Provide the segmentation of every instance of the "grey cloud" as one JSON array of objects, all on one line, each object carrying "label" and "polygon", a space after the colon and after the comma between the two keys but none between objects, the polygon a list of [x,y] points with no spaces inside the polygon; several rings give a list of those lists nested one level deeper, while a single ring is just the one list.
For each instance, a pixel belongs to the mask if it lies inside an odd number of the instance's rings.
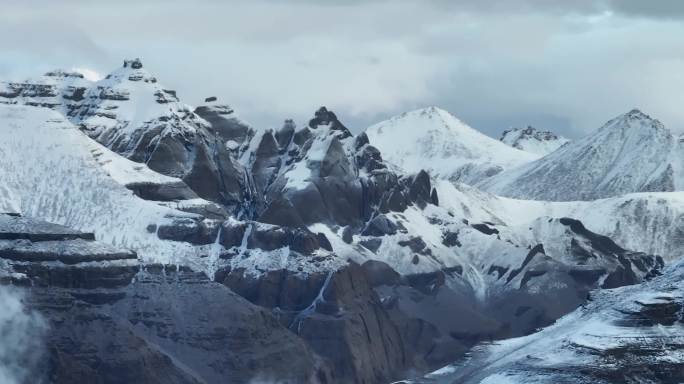
[{"label": "grey cloud", "polygon": [[655,1],[633,0],[612,0],[610,3],[610,8],[615,12],[630,16],[649,18],[677,19],[684,17],[684,2],[677,0],[659,0]]},{"label": "grey cloud", "polygon": [[660,19],[661,8],[647,8],[640,2],[527,0],[515,1],[378,0],[364,1],[271,0],[103,2],[72,0],[61,2],[37,0],[29,7],[25,2],[0,0],[4,10],[0,18],[0,77],[40,73],[53,67],[76,66],[107,72],[119,65],[124,57],[139,56],[167,87],[177,89],[182,100],[195,105],[211,94],[233,105],[245,119],[261,126],[276,127],[289,116],[303,123],[320,104],[329,106],[356,131],[376,121],[410,109],[434,104],[446,108],[473,126],[494,136],[511,125],[536,124],[574,137],[596,127],[614,115],[639,105],[677,130],[684,125],[684,113],[677,103],[684,81],[676,77],[684,57],[683,26]]},{"label": "grey cloud", "polygon": [[39,383],[43,382],[45,372],[40,372],[44,349],[44,339],[47,329],[47,324],[40,314],[26,309],[23,303],[24,293],[18,289],[11,286],[0,286],[0,329],[0,381],[4,384],[18,384],[30,382]]}]

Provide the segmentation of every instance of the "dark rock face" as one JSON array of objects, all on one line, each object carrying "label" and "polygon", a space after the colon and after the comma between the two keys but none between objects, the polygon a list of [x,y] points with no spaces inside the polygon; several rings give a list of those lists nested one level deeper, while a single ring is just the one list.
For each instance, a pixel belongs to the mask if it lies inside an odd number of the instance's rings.
[{"label": "dark rock face", "polygon": [[401,246],[409,247],[415,253],[427,254],[430,252],[426,248],[427,246],[423,239],[419,237],[414,237],[406,241],[400,241],[397,243]]},{"label": "dark rock face", "polygon": [[485,223],[478,223],[476,224],[471,224],[472,227],[485,234],[490,235],[496,234],[500,232],[495,228],[490,227],[490,226]]},{"label": "dark rock face", "polygon": [[428,174],[423,170],[416,175],[408,180],[409,188],[409,196],[411,200],[417,202],[419,206],[423,206],[431,201],[431,189],[430,178]]},{"label": "dark rock face", "polygon": [[391,235],[397,233],[397,227],[395,223],[390,220],[384,215],[381,214],[372,219],[367,225],[361,234],[365,236],[378,236]]},{"label": "dark rock face", "polygon": [[83,262],[91,262],[113,260],[137,259],[134,252],[120,250],[104,244],[93,244],[92,242],[81,239],[75,240],[53,240],[34,242],[28,240],[0,241],[0,253],[4,259],[25,262],[47,262],[54,261],[66,264],[75,264]]},{"label": "dark rock face", "polygon": [[377,251],[380,247],[382,243],[382,239],[378,238],[370,238],[368,239],[364,239],[359,242],[359,244],[363,246],[375,254]]},{"label": "dark rock face", "polygon": [[[315,223],[324,223],[361,228],[371,218],[378,206],[381,212],[402,211],[412,204],[417,204],[422,207],[428,203],[437,202],[436,193],[432,193],[429,177],[425,172],[403,179],[388,170],[378,150],[370,145],[364,135],[354,138],[333,113],[325,108],[319,109],[307,127],[298,130],[292,121],[287,121],[278,132],[266,131],[256,133],[242,130],[214,108],[199,107],[196,111],[201,117],[210,122],[209,131],[218,132],[221,139],[236,143],[236,150],[230,153],[236,158],[247,159],[245,179],[253,189],[243,202],[250,218],[266,223],[291,227],[302,227]],[[250,147],[249,152],[241,152]]]},{"label": "dark rock face", "polygon": [[316,237],[321,248],[322,248],[330,252],[333,252],[333,248],[330,242],[326,236],[322,233],[318,233],[317,232]]},{"label": "dark rock face", "polygon": [[130,183],[125,186],[141,198],[146,200],[161,201],[172,201],[193,199],[198,197],[196,193],[189,188],[186,184],[181,182],[164,184],[144,183]]},{"label": "dark rock face", "polygon": [[222,142],[207,132],[205,137],[195,142],[193,152],[195,156],[191,170],[183,176],[183,180],[201,197],[211,201],[221,203],[233,210],[239,210],[250,191],[249,187],[246,182],[247,177],[244,169],[231,155],[229,151]]},{"label": "dark rock face", "polygon": [[384,382],[401,377],[400,373],[410,368],[411,361],[407,355],[408,351],[399,331],[383,307],[377,295],[372,289],[362,268],[354,263],[335,272],[313,275],[306,278],[284,271],[273,271],[258,279],[251,278],[236,270],[224,278],[224,283],[254,303],[276,310],[282,323],[304,340],[332,366],[333,382],[352,382],[357,383]]},{"label": "dark rock face", "polygon": [[22,239],[34,242],[46,241],[83,239],[84,240],[94,240],[94,233],[84,233],[54,224],[25,218],[19,215],[5,214],[0,214],[0,240],[17,240]]},{"label": "dark rock face", "polygon": [[248,247],[253,248],[258,248],[269,251],[288,246],[295,251],[304,254],[310,254],[315,250],[320,248],[318,238],[315,234],[304,230],[281,228],[270,228],[265,230],[253,230],[248,239]]},{"label": "dark rock face", "polygon": [[473,345],[479,341],[499,338],[502,331],[502,325],[486,314],[483,307],[466,286],[459,287],[459,276],[461,272],[458,268],[414,275],[401,276],[382,263],[376,262],[368,262],[363,265],[375,290],[383,299],[384,306],[398,326],[406,344],[411,346],[415,366],[425,370],[433,369],[460,358]]},{"label": "dark rock face", "polygon": [[207,220],[200,217],[195,218],[172,218],[168,224],[162,224],[157,227],[157,236],[161,239],[187,242],[193,244],[199,245],[215,243],[219,232],[219,223],[213,220]]},{"label": "dark rock face", "polygon": [[456,246],[458,247],[462,246],[458,238],[458,232],[453,232],[449,231],[442,234],[442,243],[447,246],[451,247]]},{"label": "dark rock face", "polygon": [[[149,267],[136,277],[136,284],[132,285],[127,292],[131,299],[118,302],[112,308],[112,312],[121,313],[153,343],[160,346],[175,359],[182,361],[207,382],[243,382],[270,378],[292,383],[305,382],[331,382],[327,368],[303,341],[280,325],[277,319],[266,311],[252,305],[223,286],[208,280],[204,275],[187,270],[169,271],[168,267],[155,269]],[[183,308],[182,312],[177,312],[175,308]]]},{"label": "dark rock face", "polygon": [[320,107],[315,113],[314,118],[309,121],[309,128],[315,129],[322,125],[329,126],[334,130],[342,132],[341,138],[351,137],[351,134],[347,128],[338,120],[336,115],[325,107]]},{"label": "dark rock face", "polygon": [[273,316],[245,301],[222,286],[211,282],[202,275],[191,271],[159,266],[149,266],[136,274],[134,283],[127,286],[119,300],[101,305],[96,303],[73,306],[75,298],[71,292],[60,292],[63,307],[53,308],[58,297],[53,286],[50,292],[33,288],[32,293],[35,301],[30,304],[53,322],[48,344],[53,352],[49,365],[49,372],[55,383],[71,383],[74,378],[82,378],[87,382],[110,383],[140,382],[145,383],[165,383],[246,382],[259,377],[281,378],[284,382],[329,382],[329,372],[302,340],[281,326]]},{"label": "dark rock face", "polygon": [[382,309],[380,300],[368,284],[366,279],[360,276],[363,272],[359,266],[352,264],[329,277],[321,288],[320,293],[308,307],[297,315],[290,326],[299,336],[308,341],[314,350],[332,362],[333,371],[337,380],[344,381],[351,379],[356,382],[384,382],[397,377],[397,373],[408,369],[407,348],[404,344],[399,331],[387,313]]}]

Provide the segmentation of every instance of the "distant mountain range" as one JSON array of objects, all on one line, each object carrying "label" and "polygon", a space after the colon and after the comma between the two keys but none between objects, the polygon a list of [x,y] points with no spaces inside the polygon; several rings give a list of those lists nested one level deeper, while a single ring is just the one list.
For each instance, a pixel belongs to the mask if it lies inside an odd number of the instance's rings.
[{"label": "distant mountain range", "polygon": [[479,186],[487,191],[505,196],[543,200],[565,201],[598,199],[634,192],[663,192],[680,191],[684,186],[684,143],[658,121],[635,109],[609,121],[597,131],[582,139],[567,145],[541,159],[483,182]]},{"label": "distant mountain range", "polygon": [[[353,135],[336,114],[323,106],[301,125],[287,119],[277,131],[252,126],[214,96],[199,106],[188,106],[134,58],[100,81],[92,82],[75,72],[53,71],[25,82],[0,82],[0,283],[26,287],[26,311],[37,311],[46,321],[45,355],[34,364],[55,383],[89,382],[194,383],[252,382],[377,383],[399,380],[492,383],[504,377],[549,377],[556,379],[596,377],[597,382],[623,382],[627,377],[601,365],[590,371],[580,370],[578,361],[611,361],[614,366],[664,367],[678,381],[681,347],[676,343],[657,361],[638,354],[670,334],[681,337],[680,301],[677,291],[678,261],[684,252],[683,142],[656,120],[635,109],[616,118],[589,136],[573,141],[531,128],[505,131],[500,141],[480,133],[436,106],[408,112]],[[609,350],[615,341],[614,326],[627,327],[643,337],[625,343],[635,358]],[[643,369],[636,378],[658,382],[662,371]],[[588,320],[601,329],[581,328]],[[564,343],[549,347],[545,337]],[[576,339],[591,333],[591,342]]]}]

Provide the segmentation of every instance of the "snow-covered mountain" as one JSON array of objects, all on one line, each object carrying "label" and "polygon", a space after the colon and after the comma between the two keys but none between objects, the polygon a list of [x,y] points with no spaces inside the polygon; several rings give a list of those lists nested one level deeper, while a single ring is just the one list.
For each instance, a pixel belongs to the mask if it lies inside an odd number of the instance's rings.
[{"label": "snow-covered mountain", "polygon": [[[406,321],[424,321],[438,328],[423,338],[429,348],[391,352],[412,354],[429,367],[457,358],[467,346],[482,338],[519,335],[544,325],[582,303],[572,299],[548,308],[539,292],[580,298],[607,279],[618,285],[637,282],[660,268],[660,260],[650,255],[617,251],[630,262],[628,278],[623,278],[624,265],[615,262],[615,254],[602,251],[564,222],[540,220],[537,226],[547,230],[533,232],[504,225],[476,221],[476,216],[441,205],[427,173],[405,176],[395,174],[385,166],[379,152],[363,136],[353,137],[332,113],[322,108],[307,126],[297,130],[289,124],[279,132],[264,131],[253,138],[242,156],[258,191],[266,195],[264,210],[256,216],[268,223],[204,217],[185,208],[201,205],[197,197],[188,200],[150,201],[130,188],[130,183],[176,184],[179,180],[162,175],[106,149],[57,112],[30,106],[1,106],[0,122],[5,128],[0,146],[3,155],[4,205],[16,207],[26,217],[39,217],[77,229],[93,231],[100,242],[134,250],[142,264],[171,263],[201,270],[257,304],[273,309],[273,279],[283,284],[277,294],[302,298],[278,305],[282,320],[297,324],[295,333],[321,347],[316,352],[329,356],[330,347],[319,336],[306,333],[315,330],[311,317],[323,321],[315,311],[299,305],[316,300],[312,293],[338,289],[337,295],[347,294],[340,284],[353,272],[355,281],[372,280],[377,267],[358,271],[350,264],[380,263],[395,274],[418,276],[412,284],[391,280],[363,292],[374,305],[357,309],[363,313],[383,313],[372,295],[383,295],[405,303],[377,321],[390,328]],[[440,323],[441,301],[431,301],[429,292],[439,292],[439,297],[466,306],[470,314],[469,332],[448,343],[444,336],[461,330],[467,320],[449,325]],[[432,315],[419,315],[405,300],[417,289],[425,296],[421,306]],[[525,317],[515,316],[515,307],[495,305],[503,300],[537,308]],[[594,255],[588,266],[581,266],[575,254],[580,251]],[[589,266],[594,271],[588,279],[576,280],[571,276]],[[388,367],[383,376],[409,367],[398,363]],[[353,377],[366,377],[371,371],[355,366]],[[320,325],[341,324],[335,315]],[[375,348],[350,339],[357,349]],[[437,357],[429,353],[435,348],[448,348]],[[26,161],[32,153],[44,153],[40,159]],[[344,192],[337,189],[341,182],[353,188]],[[449,344],[456,342],[461,346],[447,353]],[[324,282],[335,271],[331,288]],[[312,195],[327,203],[316,206]],[[401,339],[413,336],[400,332],[395,337]],[[558,288],[558,279],[568,282],[564,288]],[[349,310],[348,301],[337,304]],[[386,287],[395,287],[395,292],[385,292]],[[277,150],[266,150],[268,142]]]},{"label": "snow-covered mountain", "polygon": [[521,151],[504,144],[481,133],[470,127],[445,110],[435,107],[430,107],[401,114],[367,128],[365,132],[371,143],[379,149],[387,161],[409,172],[417,172],[424,168],[434,176],[469,184],[473,184],[493,176],[501,172],[537,159],[539,155]]},{"label": "snow-covered mountain", "polygon": [[684,145],[660,122],[635,109],[609,121],[596,132],[569,144],[538,160],[502,173],[480,183],[479,187],[495,194],[516,198],[555,201],[589,200],[622,195],[627,193],[644,192],[676,191],[684,189]]},{"label": "snow-covered mountain", "polygon": [[527,128],[513,128],[503,131],[500,141],[515,148],[542,156],[549,154],[570,141],[570,140],[562,136],[559,136],[549,131],[541,131],[529,125]]},{"label": "snow-covered mountain", "polygon": [[[387,382],[413,372],[427,372],[462,357],[477,342],[526,335],[582,305],[591,290],[639,283],[661,273],[664,258],[673,261],[682,250],[683,197],[678,193],[645,193],[584,202],[527,201],[495,196],[454,180],[476,181],[513,164],[523,164],[538,157],[480,134],[436,107],[411,112],[355,136],[333,112],[322,106],[301,126],[288,119],[278,130],[255,128],[238,118],[233,109],[212,99],[195,108],[185,105],[133,59],[100,82],[89,82],[76,74],[54,71],[34,81],[2,84],[0,100],[0,219],[14,223],[1,235],[0,280],[34,286],[35,305],[52,320],[62,316],[44,301],[66,296],[65,303],[93,298],[83,310],[92,315],[83,322],[80,306],[68,311],[66,324],[99,327],[111,317],[117,318],[116,332],[135,334],[135,340],[115,344],[120,334],[92,335],[103,349],[85,351],[60,325],[50,345],[73,360],[51,362],[55,367],[91,375],[94,356],[113,356],[117,364],[140,373],[140,366],[113,351],[133,351],[136,344],[157,348],[141,357],[155,358],[151,376],[168,370],[178,382],[217,382],[250,376],[244,370],[227,372],[219,362],[226,346],[246,329],[263,341],[246,346],[253,366],[260,356],[283,356],[272,340],[289,340],[301,355],[289,373],[299,381],[317,375],[320,382]],[[197,338],[209,341],[206,318],[227,316],[223,301],[240,315],[217,325],[217,343],[196,343]],[[125,257],[94,265],[92,250]],[[74,276],[66,288],[62,280],[44,281],[45,274]],[[197,296],[196,310],[187,317],[173,308],[189,306]],[[413,160],[392,165],[379,146],[389,146],[389,158]],[[117,286],[106,287],[101,276],[116,276]],[[419,149],[398,158],[396,148]],[[73,263],[73,270],[53,261]],[[33,236],[38,231],[59,233]]]},{"label": "snow-covered mountain", "polygon": [[[140,59],[124,60],[123,66],[117,69],[100,81],[92,82],[85,79],[80,74],[62,71],[52,71],[40,77],[20,82],[0,83],[0,103],[48,107],[59,111],[70,121],[107,148],[131,160],[144,163],[151,169],[165,175],[181,179],[200,197],[223,205],[230,211],[241,211],[243,201],[250,198],[251,190],[247,184],[245,169],[229,155],[230,149],[220,143],[227,141],[222,136],[226,131],[210,131],[208,122],[195,113],[189,105],[180,102],[175,92],[161,85],[156,78],[145,69]],[[253,129],[242,122],[227,106],[217,106],[235,130],[241,132],[242,137],[253,135]]]}]

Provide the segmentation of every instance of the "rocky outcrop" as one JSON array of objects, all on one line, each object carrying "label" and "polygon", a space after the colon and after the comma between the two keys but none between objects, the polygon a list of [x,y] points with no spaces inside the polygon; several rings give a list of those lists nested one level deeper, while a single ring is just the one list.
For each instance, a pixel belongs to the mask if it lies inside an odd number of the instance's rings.
[{"label": "rocky outcrop", "polygon": [[429,175],[425,172],[404,178],[389,170],[383,161],[379,151],[368,143],[367,137],[363,134],[355,138],[331,111],[322,106],[306,127],[298,130],[288,121],[277,134],[267,131],[256,137],[255,150],[251,156],[251,173],[258,191],[264,195],[263,202],[255,205],[254,211],[256,220],[283,226],[299,227],[321,222],[333,225],[342,225],[360,228],[378,212],[401,211],[414,204],[424,207],[428,203],[438,202],[436,192],[432,193]]}]

